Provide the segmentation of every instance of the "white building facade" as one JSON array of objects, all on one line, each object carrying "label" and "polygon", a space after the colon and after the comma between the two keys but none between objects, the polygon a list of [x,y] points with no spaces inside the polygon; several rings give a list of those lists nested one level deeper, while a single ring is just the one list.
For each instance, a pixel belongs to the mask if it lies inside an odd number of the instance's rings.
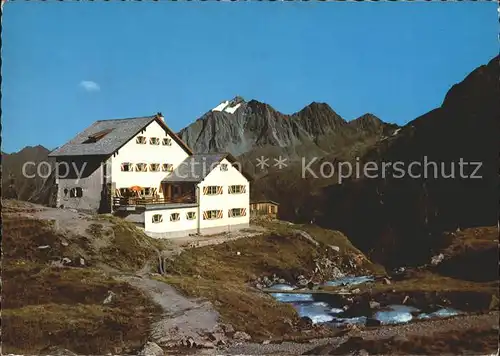
[{"label": "white building facade", "polygon": [[57,206],[104,213],[111,212],[141,226],[148,235],[159,238],[179,237],[194,234],[212,234],[244,228],[249,226],[250,177],[242,171],[241,166],[230,154],[220,153],[194,154],[164,122],[161,113],[150,117],[97,121],[66,144],[50,153],[56,161]]}]

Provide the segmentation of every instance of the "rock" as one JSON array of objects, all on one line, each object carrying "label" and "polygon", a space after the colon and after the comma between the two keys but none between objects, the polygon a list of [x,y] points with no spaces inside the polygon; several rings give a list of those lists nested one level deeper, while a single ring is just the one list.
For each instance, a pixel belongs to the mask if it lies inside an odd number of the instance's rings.
[{"label": "rock", "polygon": [[163,356],[164,352],[162,348],[155,343],[153,342],[146,342],[146,343],[141,350],[138,355],[141,356]]},{"label": "rock", "polygon": [[68,242],[63,240],[62,242],[61,240],[61,245],[66,247],[67,246],[70,244]]},{"label": "rock", "polygon": [[261,343],[264,345],[270,344],[271,340],[265,340]]},{"label": "rock", "polygon": [[80,258],[79,261],[81,266],[85,266],[85,260],[82,258]]},{"label": "rock", "polygon": [[359,326],[355,324],[348,324],[346,325],[346,329],[347,329],[349,333],[355,333],[361,330]]},{"label": "rock", "polygon": [[380,303],[375,301],[370,301],[369,304],[371,309],[376,309],[380,308]]},{"label": "rock", "polygon": [[71,264],[72,261],[70,261],[72,260],[66,257],[64,257],[61,261],[63,265]]},{"label": "rock", "polygon": [[291,319],[287,318],[284,318],[283,321],[284,324],[290,326],[288,327],[293,328],[294,325]]},{"label": "rock", "polygon": [[395,342],[399,343],[408,342],[409,340],[408,338],[402,335],[397,335],[393,337],[392,336],[392,341]]},{"label": "rock", "polygon": [[69,211],[74,213],[78,213],[79,212],[75,209],[71,208],[67,210],[69,210]]},{"label": "rock", "polygon": [[366,349],[362,349],[360,350],[355,352],[354,355],[361,356],[367,356],[369,355],[368,351],[364,350]]},{"label": "rock", "polygon": [[216,347],[214,343],[209,341],[200,341],[196,343],[196,345],[199,349],[200,348],[212,349]]},{"label": "rock", "polygon": [[435,256],[432,257],[431,261],[431,265],[436,266],[444,260],[444,256],[441,252],[439,255]]},{"label": "rock", "polygon": [[187,347],[192,348],[195,346],[195,342],[193,338],[192,337],[188,337],[187,339],[182,342],[183,345]]},{"label": "rock", "polygon": [[301,317],[298,324],[298,327],[302,329],[308,329],[312,327],[313,323],[311,318],[307,317]]},{"label": "rock", "polygon": [[342,317],[356,317],[360,315],[370,315],[371,311],[370,304],[369,306],[369,301],[363,298],[359,298],[358,300],[354,300],[356,301],[343,313]]},{"label": "rock", "polygon": [[234,333],[233,338],[236,340],[244,341],[248,341],[251,340],[251,336],[245,332],[239,331],[238,331]]},{"label": "rock", "polygon": [[337,266],[333,267],[331,275],[333,279],[335,279],[345,277],[345,275]]},{"label": "rock", "polygon": [[391,281],[387,278],[383,278],[382,282],[384,283],[382,284],[390,285],[391,283]]},{"label": "rock", "polygon": [[48,245],[41,245],[43,246],[38,246],[38,249],[47,249],[51,247]]},{"label": "rock", "polygon": [[40,354],[44,355],[59,356],[77,356],[77,354],[69,350],[55,346],[50,346],[40,351]]},{"label": "rock", "polygon": [[111,302],[113,298],[116,294],[114,292],[110,291],[108,291],[108,295],[107,296],[103,302],[103,304],[107,304],[111,303]]},{"label": "rock", "polygon": [[405,296],[405,297],[402,302],[402,304],[404,304],[409,300],[409,296]]},{"label": "rock", "polygon": [[61,268],[65,266],[63,264],[62,261],[51,261],[50,265],[53,267]]},{"label": "rock", "polygon": [[498,308],[499,304],[499,300],[497,296],[494,293],[491,298],[490,304],[489,305],[489,309],[492,310]]},{"label": "rock", "polygon": [[216,332],[208,334],[208,336],[209,340],[215,342],[216,344],[220,341],[225,339],[225,335],[223,333],[219,333]]},{"label": "rock", "polygon": [[234,327],[230,324],[220,324],[220,328],[221,328],[223,332],[227,334],[234,333],[235,331]]},{"label": "rock", "polygon": [[351,290],[351,293],[356,294],[362,293],[360,292],[362,291],[358,288]]},{"label": "rock", "polygon": [[301,279],[297,281],[297,285],[301,287],[306,287],[309,282],[305,279]]},{"label": "rock", "polygon": [[337,252],[340,252],[340,247],[338,246],[333,245],[329,245],[329,247],[333,250]]},{"label": "rock", "polygon": [[379,326],[381,325],[381,322],[379,320],[371,318],[367,318],[366,322],[366,326],[368,327]]},{"label": "rock", "polygon": [[285,279],[281,278],[278,280],[279,285],[280,284],[286,284],[286,283]]},{"label": "rock", "polygon": [[255,286],[256,288],[261,290],[262,289],[265,287],[261,284],[259,283],[258,282]]}]

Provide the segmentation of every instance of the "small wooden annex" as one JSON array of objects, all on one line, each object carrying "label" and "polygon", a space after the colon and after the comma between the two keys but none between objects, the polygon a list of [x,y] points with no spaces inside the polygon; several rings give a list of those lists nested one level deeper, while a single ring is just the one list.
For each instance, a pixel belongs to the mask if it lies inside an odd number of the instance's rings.
[{"label": "small wooden annex", "polygon": [[261,216],[268,216],[274,219],[278,218],[278,211],[279,203],[271,200],[259,200],[250,202],[250,211],[252,217]]}]

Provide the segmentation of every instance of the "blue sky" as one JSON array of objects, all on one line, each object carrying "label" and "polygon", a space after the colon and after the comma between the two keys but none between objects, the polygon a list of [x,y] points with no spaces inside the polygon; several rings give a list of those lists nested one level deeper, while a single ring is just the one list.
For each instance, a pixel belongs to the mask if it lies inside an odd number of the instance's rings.
[{"label": "blue sky", "polygon": [[172,129],[180,130],[225,99],[239,95],[265,102],[285,113],[293,113],[313,101],[325,102],[348,121],[369,111],[385,121],[403,124],[440,105],[447,90],[479,65],[486,63],[498,54],[498,16],[496,3],[393,3],[240,2],[236,3],[192,2],[30,2],[18,1],[5,4],[3,18],[2,151],[16,151],[27,145],[43,145],[50,149],[62,144],[96,120],[151,115],[161,110]]}]

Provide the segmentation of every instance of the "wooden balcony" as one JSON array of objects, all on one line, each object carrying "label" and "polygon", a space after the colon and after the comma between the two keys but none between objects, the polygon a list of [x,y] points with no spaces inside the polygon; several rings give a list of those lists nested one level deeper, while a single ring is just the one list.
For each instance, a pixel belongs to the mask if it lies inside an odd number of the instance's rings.
[{"label": "wooden balcony", "polygon": [[151,205],[176,204],[193,204],[197,203],[196,197],[192,195],[187,196],[173,197],[169,199],[162,197],[113,197],[113,208],[117,209],[121,207],[128,207],[132,208],[137,207],[145,207]]}]

